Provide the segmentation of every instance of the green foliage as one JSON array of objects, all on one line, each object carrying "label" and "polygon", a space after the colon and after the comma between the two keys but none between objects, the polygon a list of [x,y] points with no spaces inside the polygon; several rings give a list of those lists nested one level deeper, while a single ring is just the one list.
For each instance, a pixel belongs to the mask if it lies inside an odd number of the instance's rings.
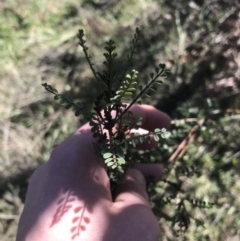
[{"label": "green foliage", "polygon": [[[135,119],[129,110],[135,103],[139,103],[140,99],[143,95],[151,96],[152,93],[157,90],[156,85],[161,83],[160,78],[166,78],[169,71],[165,68],[165,64],[160,64],[155,69],[155,73],[150,73],[150,80],[145,86],[140,88],[140,92],[133,99],[132,95],[136,92],[138,71],[134,70],[128,75],[127,72],[136,51],[138,41],[141,35],[141,31],[137,27],[130,48],[130,52],[127,56],[127,60],[123,64],[123,71],[119,73],[116,67],[116,60],[117,54],[115,51],[116,47],[114,41],[110,40],[106,42],[104,55],[105,59],[103,62],[104,68],[101,72],[95,70],[94,65],[89,54],[84,37],[84,30],[79,30],[78,38],[80,47],[81,46],[91,70],[101,90],[101,92],[94,102],[93,111],[90,115],[89,122],[93,136],[96,140],[94,147],[96,154],[101,155],[105,162],[109,170],[109,177],[113,183],[117,183],[121,182],[124,175],[125,170],[138,161],[131,157],[129,150],[132,145],[135,149],[138,144],[151,143],[154,139],[157,143],[163,138],[167,138],[168,134],[165,129],[156,129],[152,132],[142,135],[135,133],[131,133],[131,129],[137,129],[141,124],[141,117]],[[76,117],[84,111],[83,104],[74,102],[71,98],[58,94],[58,91],[46,83],[43,83],[44,88],[54,95],[54,99],[58,100],[60,104],[65,106],[66,109],[74,108]],[[124,102],[129,102],[129,106]]]},{"label": "green foliage", "polygon": [[43,84],[42,84],[47,91],[53,94],[54,94],[54,99],[59,101],[59,104],[63,105],[66,109],[69,109],[73,107],[75,111],[75,116],[79,116],[82,112],[83,107],[81,103],[79,102],[74,102],[71,97],[66,97],[57,93],[59,92],[51,86],[46,83],[45,83]]}]

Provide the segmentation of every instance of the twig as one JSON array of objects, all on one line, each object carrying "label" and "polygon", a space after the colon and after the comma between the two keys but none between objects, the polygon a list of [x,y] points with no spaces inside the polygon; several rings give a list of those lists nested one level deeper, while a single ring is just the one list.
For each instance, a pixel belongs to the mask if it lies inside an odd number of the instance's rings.
[{"label": "twig", "polygon": [[226,160],[225,159],[225,163],[226,163],[230,162],[233,158],[237,158],[240,157],[240,151],[237,152],[232,155]]},{"label": "twig", "polygon": [[168,161],[171,162],[172,162],[180,155],[182,157],[184,153],[189,140],[194,136],[197,129],[201,126],[202,126],[205,121],[205,119],[202,119],[198,121],[198,124],[197,124],[192,127],[188,133],[188,134],[184,139],[178,146],[174,153],[171,156]]},{"label": "twig", "polygon": [[240,109],[227,109],[226,112],[229,113],[233,113],[240,114]]}]

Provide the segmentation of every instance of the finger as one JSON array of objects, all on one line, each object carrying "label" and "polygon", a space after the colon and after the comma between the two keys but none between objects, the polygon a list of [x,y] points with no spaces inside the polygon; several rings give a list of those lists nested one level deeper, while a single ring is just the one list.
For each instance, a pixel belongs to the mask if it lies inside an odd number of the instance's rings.
[{"label": "finger", "polygon": [[128,169],[125,175],[124,183],[119,184],[115,189],[114,192],[113,197],[113,201],[117,204],[123,205],[126,206],[134,204],[142,204],[148,206],[150,206],[148,199],[148,196],[146,190],[146,184],[145,179],[142,173],[136,169]]},{"label": "finger", "polygon": [[156,128],[164,128],[168,129],[170,128],[171,120],[169,116],[165,113],[160,111],[154,107],[149,105],[133,105],[130,109],[130,110],[133,114],[135,118],[140,117],[142,117],[142,124],[141,128],[151,131],[152,131]]},{"label": "finger", "polygon": [[128,204],[139,203],[147,205],[149,205],[147,192],[146,191],[146,184],[145,177],[149,176],[153,176],[154,177],[154,181],[156,182],[162,179],[163,173],[163,169],[162,165],[158,164],[146,164],[138,163],[140,164],[135,164],[133,168],[132,169],[128,169],[125,175],[125,179],[123,183],[117,186],[114,192],[113,196],[113,200],[116,202],[123,202]]},{"label": "finger", "polygon": [[[140,135],[145,134],[146,134],[150,131],[154,131],[154,129],[159,128],[164,128],[168,129],[170,128],[171,120],[169,116],[153,107],[148,105],[135,105],[130,108],[130,110],[135,118],[142,117],[142,123],[141,128],[131,130],[130,135],[135,132],[139,133]],[[152,142],[143,144],[138,144],[137,147],[139,149],[145,150],[157,147],[158,143],[154,139],[152,135],[150,133],[151,141]]]},{"label": "finger", "polygon": [[163,167],[161,164],[156,164],[142,163],[138,163],[134,165],[133,168],[136,169],[142,173],[145,177],[149,176],[153,176],[154,177],[154,181],[157,182],[161,180],[163,176],[164,172]]}]

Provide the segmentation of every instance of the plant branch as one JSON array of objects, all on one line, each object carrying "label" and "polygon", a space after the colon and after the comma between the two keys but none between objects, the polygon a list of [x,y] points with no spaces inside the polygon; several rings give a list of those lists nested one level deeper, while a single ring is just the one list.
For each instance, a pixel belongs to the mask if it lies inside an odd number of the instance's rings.
[{"label": "plant branch", "polygon": [[130,104],[130,105],[127,106],[122,113],[116,120],[115,122],[117,123],[123,116],[137,101],[150,87],[158,78],[164,71],[164,69],[162,69],[161,72],[156,75],[143,89],[133,100]]}]

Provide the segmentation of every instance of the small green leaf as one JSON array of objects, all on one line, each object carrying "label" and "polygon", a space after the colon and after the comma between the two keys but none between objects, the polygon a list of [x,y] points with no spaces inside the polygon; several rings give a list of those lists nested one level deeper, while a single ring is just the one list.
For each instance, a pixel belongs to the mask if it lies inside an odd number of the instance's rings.
[{"label": "small green leaf", "polygon": [[117,95],[113,97],[109,100],[113,101],[119,98],[120,96],[121,95]]},{"label": "small green leaf", "polygon": [[54,98],[55,100],[59,100],[60,98],[60,96],[59,95],[55,95]]},{"label": "small green leaf", "polygon": [[151,89],[149,90],[156,91],[157,89],[157,87],[153,86],[149,88]]},{"label": "small green leaf", "polygon": [[137,140],[136,139],[132,139],[132,144],[134,148],[135,148],[137,144]]},{"label": "small green leaf", "polygon": [[152,80],[154,77],[154,73],[151,73],[150,76]]},{"label": "small green leaf", "polygon": [[109,159],[105,159],[104,162],[107,163],[113,160],[113,158],[107,158]]},{"label": "small green leaf", "polygon": [[116,91],[117,96],[118,95],[123,93],[123,90],[118,90],[120,91]]},{"label": "small green leaf", "polygon": [[89,125],[91,126],[95,126],[95,121],[94,123],[91,119],[91,121],[89,121]]},{"label": "small green leaf", "polygon": [[151,93],[146,93],[144,94],[148,97],[151,97]]},{"label": "small green leaf", "polygon": [[75,116],[79,116],[82,112],[83,111],[79,109],[75,112]]},{"label": "small green leaf", "polygon": [[[168,131],[165,129],[167,128],[162,128],[162,130],[161,130],[163,133]],[[159,128],[159,130],[160,130],[160,129]]]},{"label": "small green leaf", "polygon": [[123,96],[122,99],[123,100],[129,101],[131,99],[129,97],[125,96]]},{"label": "small green leaf", "polygon": [[94,133],[99,129],[97,128],[99,127],[95,126],[91,128],[91,132]]},{"label": "small green leaf", "polygon": [[155,83],[159,84],[159,85],[163,83],[161,80],[156,80]]},{"label": "small green leaf", "polygon": [[132,92],[136,91],[135,90],[135,88],[128,88],[127,91]]},{"label": "small green leaf", "polygon": [[124,158],[120,157],[121,158],[117,158],[119,164],[125,164],[126,162]]},{"label": "small green leaf", "polygon": [[66,103],[66,99],[64,97],[60,99],[59,103],[62,105]]},{"label": "small green leaf", "polygon": [[142,145],[145,141],[144,137],[140,136],[139,140]]},{"label": "small green leaf", "polygon": [[83,104],[80,102],[76,102],[76,104],[79,108],[83,108]]},{"label": "small green leaf", "polygon": [[161,69],[165,69],[165,64],[160,63],[159,66]]},{"label": "small green leaf", "polygon": [[161,77],[163,78],[167,78],[168,77],[167,74],[162,74]]},{"label": "small green leaf", "polygon": [[121,166],[118,166],[117,168],[119,172],[124,173],[124,172]]},{"label": "small green leaf", "polygon": [[[161,131],[161,129],[157,128],[154,130],[154,133],[160,133]],[[163,133],[163,129],[164,129],[163,127],[162,131]]]},{"label": "small green leaf", "polygon": [[106,159],[112,156],[112,153],[104,153],[103,158]]},{"label": "small green leaf", "polygon": [[66,105],[65,108],[66,109],[70,109],[73,105],[74,104],[70,103]]},{"label": "small green leaf", "polygon": [[160,139],[158,135],[156,134],[153,135],[153,136],[155,140],[155,141],[159,141]]},{"label": "small green leaf", "polygon": [[149,144],[153,141],[152,140],[150,136],[147,136],[147,141]]},{"label": "small green leaf", "polygon": [[113,165],[115,163],[113,162],[109,162],[105,164],[109,167]]},{"label": "small green leaf", "polygon": [[125,92],[124,94],[124,98],[126,96],[131,96],[133,94],[130,92]]}]

